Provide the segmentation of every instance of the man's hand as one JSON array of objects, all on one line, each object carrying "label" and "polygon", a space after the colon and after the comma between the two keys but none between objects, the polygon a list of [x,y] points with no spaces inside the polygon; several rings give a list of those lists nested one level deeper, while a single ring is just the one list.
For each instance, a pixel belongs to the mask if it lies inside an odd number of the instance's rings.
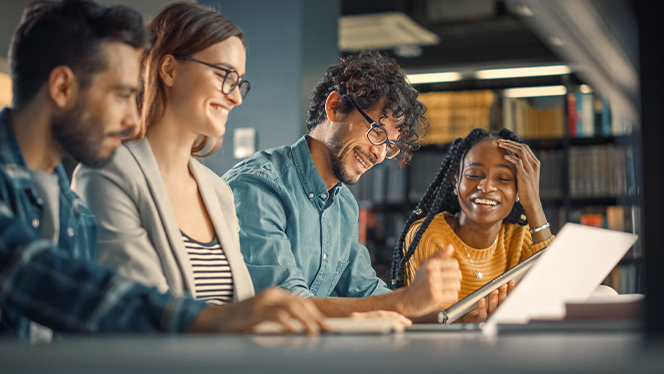
[{"label": "man's hand", "polygon": [[211,306],[204,308],[200,315],[189,327],[188,332],[227,332],[231,333],[246,332],[259,323],[265,321],[273,321],[282,325],[286,332],[294,332],[289,320],[294,319],[302,323],[307,333],[313,335],[319,334],[321,330],[329,332],[329,328],[325,323],[325,318],[312,302],[303,298],[274,287],[268,289],[252,298],[235,303],[224,305],[219,307]]},{"label": "man's hand", "polygon": [[355,312],[350,314],[350,318],[355,319],[379,319],[390,320],[401,324],[405,326],[412,326],[412,321],[401,314],[391,311],[377,310],[379,311],[361,312]]},{"label": "man's hand", "polygon": [[458,295],[460,288],[462,275],[457,260],[451,257],[455,249],[449,244],[446,248],[437,252],[430,258],[420,266],[414,280],[405,290],[399,310],[405,315],[410,316],[420,316],[428,313],[439,307],[442,304],[449,304],[458,300]]},{"label": "man's hand", "polygon": [[512,280],[490,293],[486,298],[483,298],[478,301],[478,306],[464,315],[459,321],[465,323],[476,323],[485,322],[492,313],[497,309],[500,304],[502,304],[507,297],[513,290],[517,284],[515,280]]}]

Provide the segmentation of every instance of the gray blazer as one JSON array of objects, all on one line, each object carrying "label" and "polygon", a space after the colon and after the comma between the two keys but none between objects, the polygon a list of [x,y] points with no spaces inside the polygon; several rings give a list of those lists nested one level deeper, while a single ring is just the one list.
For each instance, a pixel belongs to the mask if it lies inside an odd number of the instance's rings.
[{"label": "gray blazer", "polygon": [[[72,190],[79,194],[95,214],[100,223],[98,261],[100,265],[116,268],[120,275],[149,286],[156,286],[161,292],[169,291],[176,296],[182,296],[188,293],[195,297],[193,270],[156,161],[148,141],[144,140],[126,143],[117,150],[111,162],[102,169],[90,169],[80,165],[74,172]],[[234,284],[234,301],[242,300],[254,295],[254,287],[240,250],[238,221],[232,191],[225,181],[192,157],[189,162],[189,167],[198,184],[199,190],[219,240],[230,265]]]}]

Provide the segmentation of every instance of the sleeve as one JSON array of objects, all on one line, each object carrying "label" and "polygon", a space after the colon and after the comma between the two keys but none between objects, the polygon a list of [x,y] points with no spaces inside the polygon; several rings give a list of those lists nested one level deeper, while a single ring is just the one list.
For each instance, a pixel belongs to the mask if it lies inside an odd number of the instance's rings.
[{"label": "sleeve", "polygon": [[73,332],[163,331],[182,332],[198,315],[206,304],[191,299],[175,298],[168,294],[163,294],[154,288],[148,288],[120,277],[111,270],[102,268],[83,260],[74,259],[71,255],[48,242],[35,237],[23,221],[14,215],[4,202],[0,200],[0,308],[8,312],[19,314],[56,331]]},{"label": "sleeve", "polygon": [[137,204],[138,194],[130,179],[122,177],[122,172],[115,173],[104,169],[100,170],[94,170],[78,167],[75,172],[73,178],[72,188],[85,202],[95,215],[99,223],[98,260],[99,265],[114,268],[122,276],[148,286],[153,286],[164,292],[170,289],[165,276],[160,257],[144,226]]},{"label": "sleeve", "polygon": [[239,231],[241,251],[252,279],[256,292],[275,285],[289,290],[294,293],[307,297],[313,296],[309,289],[309,285],[298,265],[292,250],[290,241],[286,233],[287,219],[287,212],[286,207],[282,200],[286,195],[279,185],[266,173],[258,171],[239,173],[227,179],[234,195],[237,216],[239,220],[240,232]]},{"label": "sleeve", "polygon": [[350,249],[349,261],[335,288],[337,295],[341,297],[352,297],[357,298],[383,294],[391,292],[383,280],[377,277],[376,273],[371,265],[371,261],[368,249],[363,245],[359,243],[359,231],[357,227],[353,230],[353,243]]}]

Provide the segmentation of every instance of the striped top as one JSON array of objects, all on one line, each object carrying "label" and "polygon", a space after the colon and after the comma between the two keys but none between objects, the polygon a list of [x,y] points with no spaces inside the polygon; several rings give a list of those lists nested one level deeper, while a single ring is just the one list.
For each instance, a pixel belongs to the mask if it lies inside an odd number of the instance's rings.
[{"label": "striped top", "polygon": [[194,288],[193,292],[195,299],[204,300],[209,303],[219,305],[226,303],[232,302],[234,293],[233,280],[231,269],[225,254],[217,237],[208,243],[201,243],[189,237],[182,232],[185,247],[188,254],[193,271],[194,281]]}]

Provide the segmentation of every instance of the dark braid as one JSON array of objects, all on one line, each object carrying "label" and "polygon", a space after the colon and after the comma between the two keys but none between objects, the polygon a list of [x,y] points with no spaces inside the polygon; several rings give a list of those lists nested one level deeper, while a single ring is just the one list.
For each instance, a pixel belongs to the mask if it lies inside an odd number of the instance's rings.
[{"label": "dark braid", "polygon": [[[447,212],[454,214],[461,210],[457,196],[452,193],[454,188],[454,179],[459,173],[461,164],[467,152],[475,145],[485,139],[506,139],[521,143],[518,137],[508,129],[503,129],[497,134],[491,134],[480,128],[476,128],[465,138],[457,138],[451,146],[442,163],[438,173],[421,200],[406,222],[399,239],[394,249],[390,272],[392,290],[405,285],[404,274],[404,266],[413,255],[422,236],[435,216],[442,212]],[[527,225],[523,208],[517,201],[510,213],[502,222],[507,223],[516,223],[522,225]],[[424,216],[425,219],[414,236],[413,240],[405,254],[403,248],[406,237],[412,224]]]}]

